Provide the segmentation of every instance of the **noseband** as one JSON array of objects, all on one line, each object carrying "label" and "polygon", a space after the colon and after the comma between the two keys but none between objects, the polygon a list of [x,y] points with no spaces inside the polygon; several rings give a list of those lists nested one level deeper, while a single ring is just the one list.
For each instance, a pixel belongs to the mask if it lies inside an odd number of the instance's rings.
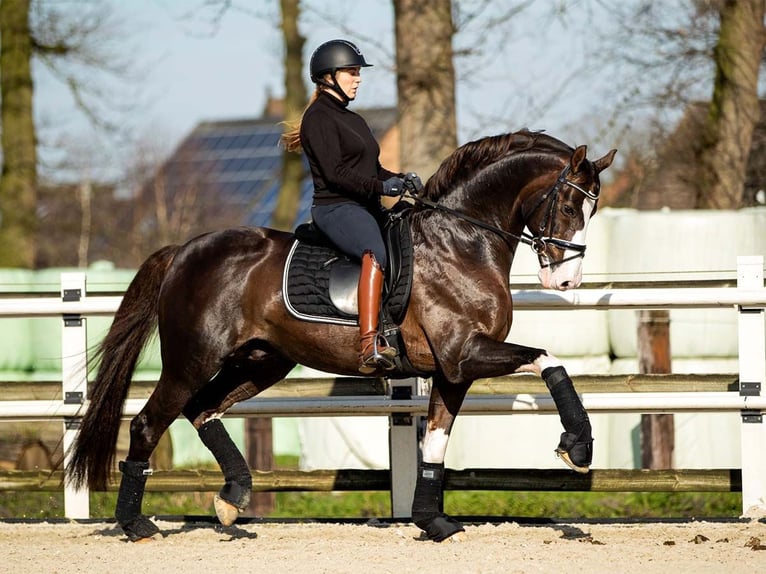
[{"label": "noseband", "polygon": [[[525,221],[541,207],[547,199],[548,204],[544,218],[540,225],[538,234],[532,237],[524,233],[522,241],[529,244],[534,252],[540,257],[544,258],[547,263],[541,264],[541,268],[554,267],[574,259],[584,257],[587,245],[575,243],[552,236],[552,221],[558,202],[559,192],[562,187],[567,185],[575,189],[594,201],[598,199],[597,195],[581,187],[567,178],[570,168],[567,164],[559,175],[555,184],[549,191],[542,195],[529,214],[525,214],[522,204],[522,217]],[[549,245],[565,250],[575,251],[573,255],[552,262],[545,253]],[[551,224],[551,230],[547,237],[543,237],[544,232]],[[523,239],[530,239],[529,243]]]},{"label": "noseband", "polygon": [[[531,235],[523,232],[519,235],[514,234],[427,199],[417,196],[412,196],[416,201],[431,208],[450,214],[474,225],[490,231],[498,235],[512,247],[510,240],[519,241],[530,246],[539,257],[544,257],[547,263],[541,264],[541,268],[555,267],[573,259],[584,257],[586,245],[572,242],[554,237],[549,233],[548,237],[543,237],[544,232],[551,222],[558,202],[558,195],[561,187],[567,185],[575,189],[594,201],[598,199],[597,195],[581,187],[567,178],[570,168],[568,164],[561,172],[552,188],[542,195],[529,214],[525,214],[522,205],[522,217],[525,222],[533,214],[548,200],[548,204],[545,217],[539,227],[538,235]],[[576,251],[574,255],[551,262],[545,253],[549,245],[565,250]]]}]

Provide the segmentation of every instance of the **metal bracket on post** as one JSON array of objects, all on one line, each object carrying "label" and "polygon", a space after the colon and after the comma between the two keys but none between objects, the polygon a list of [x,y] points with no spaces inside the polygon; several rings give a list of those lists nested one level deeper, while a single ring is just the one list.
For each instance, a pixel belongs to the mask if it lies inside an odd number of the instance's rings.
[{"label": "metal bracket on post", "polygon": [[[411,400],[413,391],[413,387],[408,384],[406,385],[392,385],[391,392],[391,396],[392,400]],[[391,413],[391,424],[395,426],[409,426],[413,424],[413,415],[410,413]]]},{"label": "metal bracket on post", "polygon": [[739,387],[739,392],[740,396],[760,396],[761,390],[761,382],[740,382]]},{"label": "metal bracket on post", "polygon": [[[757,382],[743,382],[741,381],[739,385],[739,395],[746,397],[756,397],[760,396],[761,388],[761,383]],[[762,414],[759,410],[745,409],[741,411],[742,423],[762,423],[763,419]]]},{"label": "metal bracket on post", "polygon": [[759,424],[763,422],[763,417],[761,411],[757,410],[751,410],[745,409],[741,411],[742,423],[755,423]]},{"label": "metal bracket on post", "polygon": [[[64,404],[83,404],[87,387],[87,335],[86,322],[79,313],[64,313],[62,317],[61,343],[62,359],[62,393]],[[75,491],[65,480],[64,501],[64,513],[67,518],[89,518],[89,492],[87,488]],[[86,278],[84,273],[61,273],[61,298],[63,303],[79,303],[86,297]],[[65,467],[69,461],[68,452],[76,437],[80,427],[80,417],[65,417],[64,424],[63,448],[65,455]]]},{"label": "metal bracket on post", "polygon": [[[741,411],[742,422],[740,426],[741,438],[742,500],[743,516],[759,516],[766,512],[766,427],[763,423],[763,414],[760,410],[745,409]],[[738,348],[740,395],[747,397],[760,396],[762,386],[766,378],[766,324],[764,320],[764,308],[739,306],[738,311]],[[764,256],[739,256],[737,260],[737,288],[742,289],[764,289]]]},{"label": "metal bracket on post", "polygon": [[[391,506],[393,518],[411,518],[411,511],[417,474],[419,448],[418,444],[417,427],[414,423],[412,413],[392,413],[389,418],[389,451],[391,482]],[[417,379],[412,378],[400,380],[389,380],[391,400],[411,400],[417,389]]]}]

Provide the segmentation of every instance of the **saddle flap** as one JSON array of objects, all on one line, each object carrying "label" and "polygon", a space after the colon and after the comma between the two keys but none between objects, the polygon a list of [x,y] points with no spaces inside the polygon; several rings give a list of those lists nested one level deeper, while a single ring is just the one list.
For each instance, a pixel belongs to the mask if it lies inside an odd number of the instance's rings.
[{"label": "saddle flap", "polygon": [[341,311],[351,315],[358,315],[358,302],[357,298],[360,269],[359,265],[347,259],[340,259],[331,266],[329,282],[329,297],[333,304]]}]

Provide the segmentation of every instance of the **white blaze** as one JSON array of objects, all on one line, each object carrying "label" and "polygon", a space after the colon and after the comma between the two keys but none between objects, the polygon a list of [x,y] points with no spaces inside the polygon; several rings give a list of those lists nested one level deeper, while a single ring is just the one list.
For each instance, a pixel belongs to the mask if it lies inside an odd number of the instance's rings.
[{"label": "white blaze", "polygon": [[[543,287],[547,289],[566,290],[579,287],[582,281],[582,257],[578,257],[578,252],[571,250],[565,250],[562,259],[573,258],[561,264],[546,267],[539,270],[538,277]],[[576,244],[585,245],[588,227],[595,205],[595,201],[589,198],[585,198],[582,205],[584,225],[582,229],[577,231],[569,241]]]}]

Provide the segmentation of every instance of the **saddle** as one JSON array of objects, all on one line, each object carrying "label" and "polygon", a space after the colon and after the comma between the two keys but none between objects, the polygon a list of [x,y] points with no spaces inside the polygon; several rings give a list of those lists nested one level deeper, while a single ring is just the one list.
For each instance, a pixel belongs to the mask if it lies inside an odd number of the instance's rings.
[{"label": "saddle", "polygon": [[[357,292],[360,269],[360,264],[339,251],[321,231],[310,222],[297,227],[294,233],[295,239],[288,255],[283,274],[283,300],[287,310],[295,318],[306,321],[351,326],[358,326]],[[388,255],[381,309],[380,330],[390,346],[397,348],[399,355],[396,360],[397,369],[391,373],[391,377],[428,376],[415,370],[407,359],[399,327],[406,313],[411,291],[414,263],[413,249],[409,217],[413,209],[408,202],[401,202],[386,212],[386,220],[381,228]]]}]

